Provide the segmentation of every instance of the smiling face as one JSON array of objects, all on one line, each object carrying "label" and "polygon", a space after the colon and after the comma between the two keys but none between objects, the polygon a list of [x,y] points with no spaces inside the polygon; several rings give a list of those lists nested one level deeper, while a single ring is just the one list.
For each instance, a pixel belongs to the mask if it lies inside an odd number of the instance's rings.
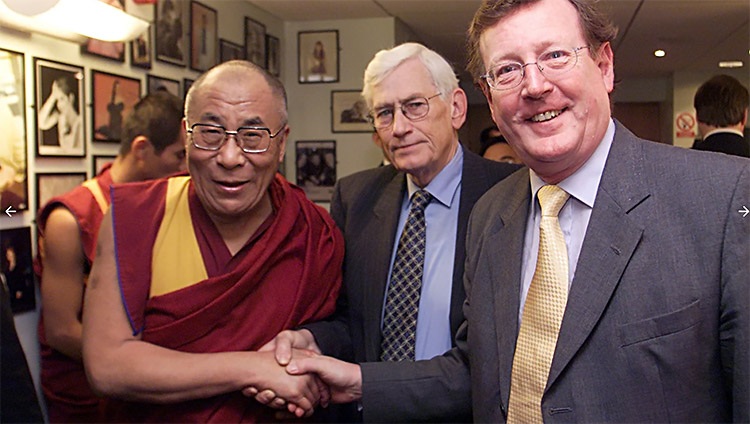
[{"label": "smiling face", "polygon": [[430,98],[438,92],[427,69],[418,59],[413,58],[405,61],[397,67],[372,90],[373,111],[386,107],[393,108],[393,123],[385,128],[379,128],[377,132],[389,157],[396,168],[411,175],[419,187],[425,187],[452,159],[458,147],[457,131],[465,121],[466,105],[466,98],[462,89],[456,89],[451,93],[445,93],[429,100],[429,113],[423,118],[413,121],[405,117],[398,106],[416,98]]},{"label": "smiling face", "polygon": [[[534,65],[526,66],[524,79],[518,87],[504,91],[484,90],[495,122],[522,160],[548,183],[555,184],[571,175],[589,159],[605,134],[610,118],[609,94],[614,87],[613,54],[609,43],[605,43],[597,48],[579,50],[577,63],[574,68],[550,80]],[[486,69],[499,62],[512,61],[523,63],[536,62],[540,55],[551,50],[570,49],[587,45],[576,10],[568,0],[542,0],[522,7],[499,21],[480,36],[480,53]]]},{"label": "smiling face", "polygon": [[[261,153],[244,153],[235,141],[235,137],[229,136],[224,145],[217,151],[198,150],[188,139],[188,167],[197,194],[208,213],[215,222],[232,222],[239,218],[251,216],[267,202],[268,188],[283,157],[286,138],[290,129],[286,126],[271,142],[268,151]],[[200,123],[221,125],[231,132],[242,126],[268,127],[274,134],[285,125],[280,112],[283,107],[281,98],[273,94],[272,89],[260,73],[243,67],[223,67],[209,74],[201,85],[191,96],[187,121],[189,125]]]}]

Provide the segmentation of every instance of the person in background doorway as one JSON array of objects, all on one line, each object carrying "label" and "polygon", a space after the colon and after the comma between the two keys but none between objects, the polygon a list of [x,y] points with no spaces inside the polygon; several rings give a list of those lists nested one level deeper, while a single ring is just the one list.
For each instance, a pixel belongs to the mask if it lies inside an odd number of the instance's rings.
[{"label": "person in background doorway", "polygon": [[490,126],[482,131],[480,135],[480,150],[479,154],[486,159],[513,164],[520,164],[522,163],[511,146],[510,146],[497,128],[497,126]]},{"label": "person in background doorway", "polygon": [[702,136],[702,141],[695,142],[693,149],[711,151],[746,157],[750,157],[750,143],[744,136],[743,131],[748,120],[749,91],[736,79],[728,75],[717,75],[708,80],[699,87],[695,95],[694,100],[699,131]]}]

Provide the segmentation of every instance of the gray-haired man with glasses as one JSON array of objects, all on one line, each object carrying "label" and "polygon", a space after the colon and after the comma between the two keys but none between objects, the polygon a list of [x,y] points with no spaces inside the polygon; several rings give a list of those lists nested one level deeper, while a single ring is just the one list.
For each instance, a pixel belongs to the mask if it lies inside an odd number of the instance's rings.
[{"label": "gray-haired man with glasses", "polygon": [[[469,421],[471,417],[468,385],[457,384],[449,388],[431,378],[413,379],[418,368],[425,367],[434,375],[439,374],[439,367],[428,360],[439,356],[453,347],[453,336],[464,318],[461,308],[465,297],[462,282],[467,221],[474,203],[490,187],[516,170],[516,166],[486,160],[464,148],[458,140],[458,130],[466,120],[467,100],[450,65],[438,54],[417,43],[407,43],[377,53],[365,70],[363,95],[370,110],[370,116],[392,164],[358,173],[337,182],[331,206],[331,214],[344,234],[347,251],[344,269],[344,289],[334,319],[305,326],[304,330],[282,333],[266,347],[275,350],[280,363],[288,364],[290,347],[304,348],[358,363],[354,365],[325,356],[304,371],[317,371],[331,387],[334,402],[361,401],[361,417],[349,417],[348,421],[357,420],[386,422],[421,421]],[[262,392],[259,397],[268,401],[272,394]]]},{"label": "gray-haired man with glasses", "polygon": [[275,171],[283,157],[288,134],[286,97],[283,85],[266,71],[247,61],[228,61],[213,68],[197,79],[187,94],[184,123],[188,133],[187,155],[189,175],[178,175],[151,183],[118,186],[112,192],[112,205],[102,224],[96,259],[87,288],[84,311],[83,356],[92,387],[108,397],[107,421],[119,422],[270,422],[275,411],[244,397],[240,391],[250,386],[273,390],[293,402],[296,416],[311,413],[321,394],[314,376],[289,376],[270,353],[256,350],[280,331],[324,318],[333,313],[342,278],[343,237],[330,216]]}]

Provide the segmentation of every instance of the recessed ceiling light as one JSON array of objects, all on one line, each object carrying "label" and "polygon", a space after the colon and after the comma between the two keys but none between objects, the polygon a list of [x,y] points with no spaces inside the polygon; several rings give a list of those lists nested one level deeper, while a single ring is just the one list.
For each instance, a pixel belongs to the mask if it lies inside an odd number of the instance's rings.
[{"label": "recessed ceiling light", "polygon": [[736,60],[738,61],[720,61],[719,63],[719,67],[722,68],[740,68],[744,65],[742,61]]},{"label": "recessed ceiling light", "polygon": [[661,49],[658,49],[654,51],[654,56],[659,57],[663,57],[667,54],[666,53],[665,51]]}]

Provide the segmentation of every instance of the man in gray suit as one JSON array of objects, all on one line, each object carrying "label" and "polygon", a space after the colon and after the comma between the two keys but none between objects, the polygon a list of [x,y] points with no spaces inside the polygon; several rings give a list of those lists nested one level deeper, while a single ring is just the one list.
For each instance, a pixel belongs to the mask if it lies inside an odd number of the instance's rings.
[{"label": "man in gray suit", "polygon": [[[462,284],[466,227],[472,206],[487,189],[516,170],[517,166],[486,160],[464,148],[459,142],[458,131],[466,119],[467,100],[450,65],[438,54],[417,43],[408,43],[377,53],[365,71],[363,95],[371,111],[374,125],[393,164],[361,172],[342,179],[337,183],[330,212],[345,236],[344,290],[335,316],[329,321],[305,326],[305,330],[281,333],[273,343],[282,364],[288,362],[290,345],[313,350],[361,364],[340,364],[363,384],[362,417],[365,421],[424,420],[471,420],[468,383],[446,392],[443,386],[433,387],[428,379],[410,380],[410,362],[404,368],[393,362],[381,362],[384,308],[399,239],[407,218],[411,194],[423,188],[433,196],[425,210],[426,230],[426,249],[413,359],[426,360],[441,355],[453,347],[453,337],[464,319],[461,309],[465,296]],[[402,382],[397,388],[391,383],[387,390],[408,391],[421,398],[421,403],[409,405],[414,416],[394,415],[390,404],[381,400],[375,389],[382,377],[397,375]],[[360,400],[355,395],[345,400]]]},{"label": "man in gray suit", "polygon": [[[750,160],[683,149],[641,140],[611,118],[609,94],[615,85],[612,45],[617,29],[587,0],[485,0],[474,18],[469,33],[470,70],[481,85],[498,127],[530,169],[523,169],[494,186],[474,206],[467,233],[465,323],[457,333],[456,348],[441,358],[444,384],[460,384],[469,365],[475,422],[519,422],[513,398],[537,380],[513,381],[515,369],[525,362],[514,356],[533,285],[539,238],[540,207],[536,196],[541,186],[555,185],[570,194],[558,217],[569,266],[562,278],[567,296],[548,364],[537,393],[519,400],[536,416],[535,422],[749,422],[748,364],[750,220],[738,212],[750,203]],[[344,378],[333,359],[322,357],[293,360],[286,370],[296,373],[315,371],[332,387],[334,399],[356,389],[356,381]],[[409,393],[393,393],[394,410],[408,402]],[[431,372],[421,366],[412,375]]]}]

